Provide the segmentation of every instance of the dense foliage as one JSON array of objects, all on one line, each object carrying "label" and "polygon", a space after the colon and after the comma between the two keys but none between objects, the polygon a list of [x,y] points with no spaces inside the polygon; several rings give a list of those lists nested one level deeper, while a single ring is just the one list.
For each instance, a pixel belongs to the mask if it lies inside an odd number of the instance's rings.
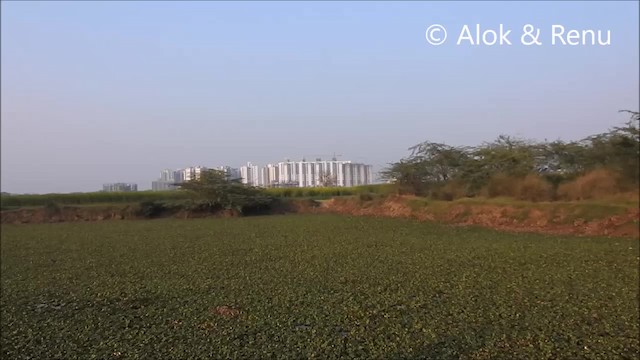
[{"label": "dense foliage", "polygon": [[3,225],[1,236],[0,358],[13,359],[302,359],[399,359],[587,359],[636,358],[639,350],[638,299],[638,240],[515,235],[471,228],[455,228],[395,219],[356,218],[340,216],[291,216],[222,219],[50,224],[46,225]]},{"label": "dense foliage", "polygon": [[[49,203],[54,203],[60,205],[80,205],[126,203],[155,202],[173,202],[181,200],[187,200],[193,197],[186,191],[177,190],[175,191],[148,191],[115,193],[109,192],[76,193],[66,194],[19,195],[4,194],[1,198],[3,208],[35,206],[43,206]],[[379,184],[377,185],[366,185],[354,187],[328,187],[306,188],[269,188],[264,190],[269,196],[280,198],[324,198],[336,196],[343,196],[365,194],[369,193],[376,194],[384,194],[392,192],[393,188],[387,184]]]},{"label": "dense foliage", "polygon": [[481,195],[494,196],[514,196],[514,188],[527,179],[529,190],[539,193],[525,196],[553,199],[559,197],[557,191],[561,184],[573,181],[594,171],[601,171],[600,175],[591,175],[603,177],[603,169],[615,182],[615,188],[620,191],[637,188],[639,181],[640,133],[639,129],[640,113],[630,112],[631,118],[624,126],[616,127],[605,133],[592,136],[582,140],[566,142],[562,141],[543,142],[520,139],[502,135],[492,142],[473,147],[457,147],[427,141],[410,148],[411,154],[406,158],[394,163],[383,172],[383,177],[393,181],[406,191],[421,195],[444,196],[450,198]]},{"label": "dense foliage", "polygon": [[194,201],[199,205],[206,209],[214,211],[221,209],[230,210],[234,210],[240,213],[268,208],[273,204],[274,198],[263,189],[243,184],[240,179],[229,179],[224,171],[216,170],[206,170],[201,173],[199,178],[186,182],[178,184],[182,190],[189,192]]}]

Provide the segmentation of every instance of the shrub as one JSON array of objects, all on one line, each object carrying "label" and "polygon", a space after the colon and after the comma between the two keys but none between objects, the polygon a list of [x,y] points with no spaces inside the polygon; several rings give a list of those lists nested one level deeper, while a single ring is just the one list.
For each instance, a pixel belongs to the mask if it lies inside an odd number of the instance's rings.
[{"label": "shrub", "polygon": [[620,174],[604,169],[598,169],[583,175],[568,183],[562,184],[558,187],[558,197],[565,200],[584,200],[602,198],[618,194],[624,191],[619,184],[620,178]]},{"label": "shrub", "polygon": [[465,197],[467,196],[466,186],[462,181],[449,181],[443,185],[436,188],[430,191],[430,197],[435,200],[453,201],[453,200]]},{"label": "shrub", "polygon": [[359,195],[360,202],[361,201],[370,201],[374,200],[374,195],[370,193],[363,193]]},{"label": "shrub", "polygon": [[17,207],[28,206],[44,206],[49,202],[54,202],[59,205],[101,204],[122,203],[137,203],[145,201],[176,200],[184,199],[188,197],[188,193],[181,191],[142,191],[138,192],[98,192],[80,193],[58,194],[35,194],[13,195],[2,195],[2,206],[9,206]]},{"label": "shrub", "polygon": [[533,202],[542,201],[547,201],[551,200],[552,196],[553,185],[540,176],[534,174],[530,174],[523,179],[519,185],[518,190],[518,194],[517,198],[520,200],[533,201]]},{"label": "shrub", "polygon": [[503,174],[497,174],[490,178],[487,184],[481,193],[485,196],[492,198],[505,196],[506,197],[514,197],[518,196],[521,179]]},{"label": "shrub", "polygon": [[61,209],[58,204],[53,201],[47,201],[44,206],[45,212],[49,215],[56,215],[61,213]]},{"label": "shrub", "polygon": [[138,215],[142,216],[146,218],[152,218],[157,217],[161,215],[166,212],[167,208],[164,203],[156,201],[144,201],[139,204]]}]

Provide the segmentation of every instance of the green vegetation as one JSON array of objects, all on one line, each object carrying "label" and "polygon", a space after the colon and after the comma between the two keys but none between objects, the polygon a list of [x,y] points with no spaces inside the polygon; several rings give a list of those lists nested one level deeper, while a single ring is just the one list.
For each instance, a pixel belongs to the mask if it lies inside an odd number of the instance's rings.
[{"label": "green vegetation", "polygon": [[392,164],[383,172],[383,176],[399,185],[400,191],[430,198],[444,200],[478,196],[495,197],[505,196],[521,200],[535,201],[602,199],[609,196],[632,192],[630,196],[636,199],[640,178],[640,113],[627,111],[632,117],[624,126],[614,128],[607,132],[576,141],[567,142],[561,141],[541,142],[500,135],[495,141],[474,147],[458,147],[426,141],[410,148],[410,156]]},{"label": "green vegetation", "polygon": [[373,185],[366,185],[351,187],[329,187],[307,188],[270,188],[266,191],[271,195],[276,197],[319,198],[329,198],[337,196],[348,196],[364,194],[376,194],[381,195],[393,193],[395,192],[395,186],[391,184],[377,184]]},{"label": "green vegetation", "polygon": [[[524,220],[532,210],[539,210],[546,214],[563,214],[562,219],[555,219],[559,223],[571,224],[578,219],[588,221],[600,219],[605,219],[612,216],[625,214],[630,210],[638,207],[638,202],[607,202],[597,201],[567,202],[558,201],[550,202],[540,202],[534,203],[526,201],[520,201],[505,197],[488,199],[484,198],[463,198],[450,201],[433,200],[426,198],[417,197],[408,200],[406,204],[414,210],[420,210],[426,208],[433,214],[445,214],[451,212],[452,208],[459,205],[464,205],[465,211],[470,212],[473,207],[491,205],[512,207],[521,211],[519,220]],[[469,213],[462,213],[458,216],[463,217]]]},{"label": "green vegetation", "polygon": [[101,204],[126,203],[134,203],[146,201],[179,200],[188,198],[188,194],[180,191],[164,191],[160,192],[148,191],[142,191],[140,192],[104,192],[82,193],[56,194],[28,195],[4,195],[1,197],[2,207],[20,207],[43,206],[49,203],[54,203],[60,205],[78,205]]},{"label": "green vegetation", "polygon": [[264,189],[243,184],[240,179],[229,179],[224,171],[216,170],[208,170],[201,173],[200,177],[191,181],[180,184],[180,188],[186,191],[192,196],[192,200],[201,208],[211,212],[215,212],[221,210],[233,210],[239,213],[253,212],[270,209],[275,202],[273,197],[268,194]]},{"label": "green vegetation", "polygon": [[406,220],[322,215],[294,215],[227,219],[132,221],[1,226],[1,357],[13,359],[90,358],[104,359],[269,358],[346,358],[509,359],[574,358],[602,359],[638,357],[639,347],[638,240],[515,235],[474,228],[454,228]]},{"label": "green vegetation", "polygon": [[[150,191],[116,193],[104,192],[60,194],[25,195],[2,195],[1,200],[3,209],[17,208],[22,207],[44,206],[49,203],[54,203],[58,205],[80,205],[126,203],[185,200],[191,197],[189,192],[178,190],[176,191],[162,191],[158,192]],[[364,193],[385,194],[393,192],[395,188],[388,184],[380,184],[351,187],[307,188],[273,188],[265,189],[265,193],[271,196],[281,198],[327,198],[335,196],[356,195]]]}]

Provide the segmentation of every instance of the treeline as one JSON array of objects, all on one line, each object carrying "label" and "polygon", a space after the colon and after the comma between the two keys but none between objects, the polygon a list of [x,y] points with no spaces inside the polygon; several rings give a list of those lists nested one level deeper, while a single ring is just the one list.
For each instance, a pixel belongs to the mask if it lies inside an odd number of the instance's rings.
[{"label": "treeline", "polygon": [[[34,206],[43,206],[53,203],[60,205],[79,205],[135,203],[143,202],[184,200],[192,198],[192,194],[183,190],[173,191],[151,191],[129,192],[94,192],[84,193],[15,195],[3,194],[1,197],[2,209]],[[263,191],[268,195],[278,198],[315,198],[319,199],[337,196],[343,196],[367,194],[386,194],[394,191],[393,186],[385,184],[367,185],[352,187],[297,188],[268,188]]]},{"label": "treeline", "polygon": [[224,171],[211,169],[202,172],[197,179],[178,184],[181,193],[185,194],[187,198],[180,200],[146,201],[139,204],[139,215],[149,218],[171,215],[185,211],[191,213],[219,213],[230,212],[234,214],[247,215],[265,214],[280,210],[284,211],[290,202],[282,201],[282,198],[293,197],[305,197],[310,198],[360,194],[369,196],[373,193],[385,193],[385,188],[391,188],[387,185],[375,186],[376,185],[348,188],[301,188],[267,189],[247,185],[242,183],[240,179],[230,179]]},{"label": "treeline", "polygon": [[640,133],[639,129],[640,113],[625,110],[632,118],[622,126],[616,127],[604,133],[591,136],[578,141],[533,141],[501,135],[495,141],[472,147],[457,147],[428,141],[409,148],[411,155],[391,165],[382,172],[382,176],[396,184],[400,192],[444,200],[452,200],[464,197],[509,197],[531,201],[574,200],[596,199],[631,192],[637,192],[640,175]]},{"label": "treeline", "polygon": [[169,200],[177,200],[186,198],[186,193],[175,191],[141,191],[139,192],[98,192],[76,193],[27,194],[19,194],[1,195],[2,208],[38,206],[42,206],[53,203],[60,205],[81,205],[104,204],[127,203],[132,203],[144,201]]}]

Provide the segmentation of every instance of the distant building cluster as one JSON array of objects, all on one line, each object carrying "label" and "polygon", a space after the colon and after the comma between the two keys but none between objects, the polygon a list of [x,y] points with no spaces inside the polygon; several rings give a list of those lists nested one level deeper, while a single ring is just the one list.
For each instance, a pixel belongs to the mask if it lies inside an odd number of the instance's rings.
[{"label": "distant building cluster", "polygon": [[[176,170],[166,169],[162,171],[159,179],[152,182],[152,190],[157,191],[172,190],[177,188],[177,184],[192,180],[199,179],[201,173],[209,168],[202,166],[195,166]],[[216,168],[210,168],[213,169],[220,170],[226,172],[228,177],[232,179],[240,179],[240,174],[239,170],[228,166],[221,166]]]},{"label": "distant building cluster", "polygon": [[[287,160],[283,162],[268,164],[262,167],[249,162],[245,165],[238,168],[226,166],[221,166],[213,169],[224,171],[230,179],[240,179],[242,183],[252,186],[263,187],[327,187],[331,186],[346,187],[371,184],[374,182],[372,165],[334,159],[330,160],[322,160],[318,158],[313,161],[293,161]],[[197,166],[175,170],[163,170],[159,179],[152,182],[152,190],[158,191],[175,189],[177,184],[199,178],[202,171],[209,169],[202,166]]]},{"label": "distant building cluster", "polygon": [[108,183],[110,184],[105,184],[104,183],[102,192],[134,192],[138,190],[137,185],[138,184],[130,183]]},{"label": "distant building cluster", "polygon": [[250,185],[264,187],[324,187],[331,186],[346,187],[369,184],[373,183],[373,171],[371,165],[333,159],[328,160],[317,159],[313,161],[286,161],[259,167],[250,163],[240,168],[242,182]]}]

